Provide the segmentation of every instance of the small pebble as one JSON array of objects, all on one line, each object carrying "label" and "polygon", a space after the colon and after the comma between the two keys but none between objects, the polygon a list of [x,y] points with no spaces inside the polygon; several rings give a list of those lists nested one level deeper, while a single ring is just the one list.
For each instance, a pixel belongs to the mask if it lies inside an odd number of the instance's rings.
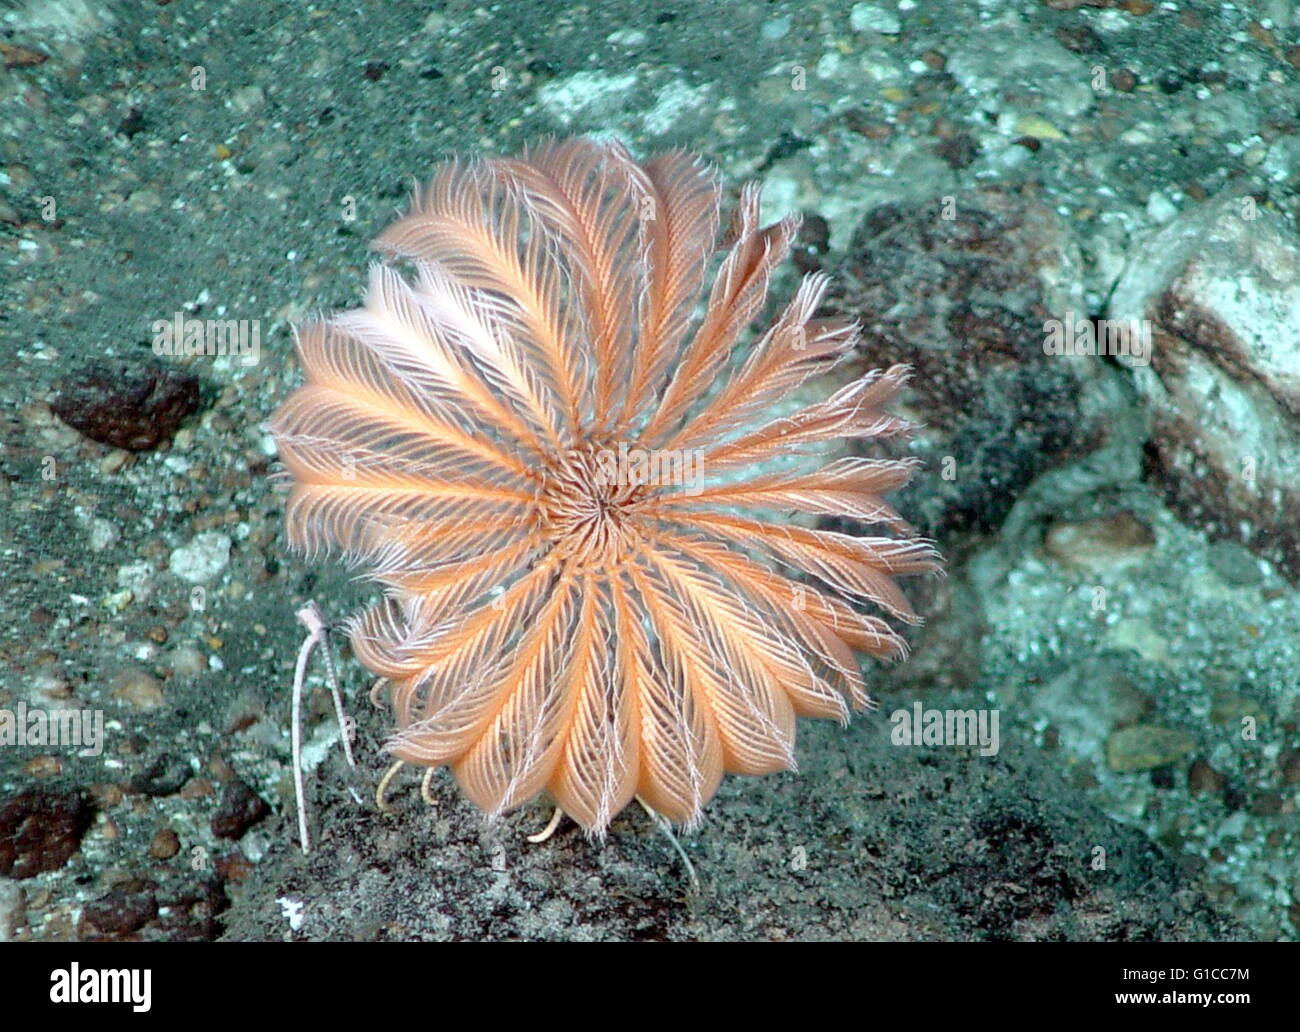
[{"label": "small pebble", "polygon": [[147,768],[131,782],[132,791],[140,792],[153,797],[167,796],[179,791],[189,779],[192,773],[190,764],[180,755],[170,752],[163,752],[157,756]]},{"label": "small pebble", "polygon": [[151,841],[149,848],[149,855],[155,860],[167,860],[176,856],[180,849],[180,842],[179,837],[175,831],[169,828],[163,828],[156,833]]},{"label": "small pebble", "polygon": [[211,820],[211,831],[219,838],[238,839],[252,826],[265,818],[270,812],[269,806],[244,782],[237,778],[226,783],[217,812]]},{"label": "small pebble", "polygon": [[165,699],[160,682],[149,673],[141,668],[131,667],[117,674],[111,681],[111,693],[112,697],[139,709],[152,709],[164,705]]},{"label": "small pebble", "polygon": [[1115,731],[1108,740],[1106,749],[1107,763],[1111,770],[1120,773],[1128,773],[1153,770],[1175,762],[1195,748],[1195,740],[1188,734],[1180,730],[1150,725],[1136,725]]},{"label": "small pebble", "polygon": [[206,655],[198,647],[191,645],[179,645],[170,651],[170,663],[175,675],[182,677],[193,677],[206,672],[209,668]]}]

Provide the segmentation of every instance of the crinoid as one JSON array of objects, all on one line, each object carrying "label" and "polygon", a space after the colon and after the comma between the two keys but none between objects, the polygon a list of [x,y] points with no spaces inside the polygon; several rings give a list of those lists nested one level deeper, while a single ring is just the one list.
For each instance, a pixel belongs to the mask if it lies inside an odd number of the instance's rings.
[{"label": "crinoid", "polygon": [[[673,822],[695,823],[726,772],[760,774],[793,767],[797,715],[845,719],[869,700],[856,653],[899,658],[907,648],[884,617],[917,621],[894,577],[937,569],[937,556],[881,498],[906,483],[915,466],[909,461],[826,456],[827,442],[904,435],[911,426],[887,410],[908,377],[905,366],[871,373],[802,406],[791,395],[852,351],[855,326],[814,316],[828,281],[810,274],[768,330],[746,346],[740,337],[765,301],[770,275],[790,250],[798,219],[760,226],[758,186],[742,189],[712,287],[703,293],[718,239],[721,187],[693,156],[671,151],[638,165],[619,143],[574,139],[543,144],[517,157],[447,163],[375,247],[410,267],[409,278],[382,264],[373,267],[364,306],[301,329],[297,348],[307,379],[280,407],[271,424],[292,482],[285,515],[290,542],[312,558],[329,549],[358,564],[384,588],[384,599],[348,626],[355,655],[379,677],[397,725],[388,747],[401,762],[450,767],[469,799],[496,815],[545,792],[583,828],[598,835],[634,796]],[[820,528],[816,517],[860,522],[862,534]],[[894,530],[896,537],[866,535],[870,524]]]}]

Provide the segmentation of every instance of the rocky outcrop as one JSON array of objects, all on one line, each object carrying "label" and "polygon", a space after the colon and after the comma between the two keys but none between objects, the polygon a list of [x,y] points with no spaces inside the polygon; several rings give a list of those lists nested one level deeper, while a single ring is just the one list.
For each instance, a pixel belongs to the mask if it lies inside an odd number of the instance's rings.
[{"label": "rocky outcrop", "polygon": [[1137,248],[1113,294],[1108,315],[1115,321],[1142,320],[1153,344],[1149,364],[1134,367],[1135,381],[1153,415],[1148,468],[1180,516],[1220,537],[1232,537],[1300,579],[1300,383],[1300,237],[1281,215],[1258,206],[1250,196],[1231,196],[1185,213]]}]

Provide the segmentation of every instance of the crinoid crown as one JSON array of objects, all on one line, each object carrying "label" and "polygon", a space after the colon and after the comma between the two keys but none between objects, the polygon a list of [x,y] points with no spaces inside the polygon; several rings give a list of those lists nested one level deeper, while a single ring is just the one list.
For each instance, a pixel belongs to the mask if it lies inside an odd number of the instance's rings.
[{"label": "crinoid crown", "polygon": [[[764,334],[741,343],[798,228],[794,217],[760,227],[758,187],[742,189],[712,286],[704,288],[719,234],[720,186],[695,157],[672,151],[638,165],[620,144],[571,138],[506,158],[444,164],[407,214],[380,236],[376,249],[410,269],[374,266],[364,306],[301,329],[297,347],[307,380],[278,410],[272,426],[292,484],[285,517],[291,543],[312,557],[328,549],[360,565],[384,590],[384,599],[350,624],[353,651],[384,682],[396,723],[390,751],[412,765],[449,765],[469,799],[488,813],[501,813],[544,792],[586,829],[599,834],[634,797],[676,822],[695,822],[726,772],[759,774],[793,767],[796,716],[846,717],[869,702],[857,653],[896,658],[906,646],[884,617],[916,621],[894,577],[936,569],[937,556],[882,498],[909,480],[913,462],[855,457],[826,460],[827,442],[903,435],[910,425],[887,410],[907,378],[905,366],[873,372],[802,406],[792,396],[851,352],[856,329],[846,321],[813,317],[828,281],[810,274]],[[853,534],[818,527],[817,516],[858,523]]]}]

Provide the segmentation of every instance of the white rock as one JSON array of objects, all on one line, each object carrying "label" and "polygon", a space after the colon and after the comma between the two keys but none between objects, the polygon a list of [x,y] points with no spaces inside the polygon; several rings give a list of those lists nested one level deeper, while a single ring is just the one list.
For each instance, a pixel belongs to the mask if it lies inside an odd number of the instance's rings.
[{"label": "white rock", "polygon": [[206,532],[198,535],[187,545],[179,547],[172,551],[170,558],[170,569],[179,578],[191,584],[205,584],[217,578],[229,564],[232,541],[227,535],[216,532]]},{"label": "white rock", "polygon": [[544,84],[538,91],[538,99],[551,117],[566,126],[579,119],[593,120],[608,116],[621,109],[638,80],[635,73],[610,74],[584,71],[555,82]]},{"label": "white rock", "polygon": [[141,602],[147,601],[152,593],[154,567],[148,562],[141,561],[120,566],[116,573],[116,582],[118,587],[131,590],[136,599]]},{"label": "white rock", "polygon": [[108,520],[98,516],[90,522],[90,546],[92,551],[99,552],[106,550],[116,543],[120,538],[120,534],[116,526]]},{"label": "white rock", "polygon": [[792,26],[792,19],[788,14],[765,21],[760,28],[760,34],[764,39],[775,40],[784,38],[789,32]]},{"label": "white rock", "polygon": [[1282,215],[1260,206],[1250,196],[1230,194],[1188,209],[1133,248],[1128,264],[1112,295],[1106,321],[1142,326],[1152,348],[1145,361],[1119,360],[1133,369],[1134,383],[1153,415],[1152,448],[1168,493],[1202,522],[1228,532],[1266,558],[1300,570],[1300,530],[1294,514],[1300,509],[1300,238]]},{"label": "white rock", "polygon": [[854,32],[872,31],[888,35],[898,35],[901,31],[901,22],[896,12],[880,6],[864,3],[858,3],[853,6],[850,13],[850,26]]}]

